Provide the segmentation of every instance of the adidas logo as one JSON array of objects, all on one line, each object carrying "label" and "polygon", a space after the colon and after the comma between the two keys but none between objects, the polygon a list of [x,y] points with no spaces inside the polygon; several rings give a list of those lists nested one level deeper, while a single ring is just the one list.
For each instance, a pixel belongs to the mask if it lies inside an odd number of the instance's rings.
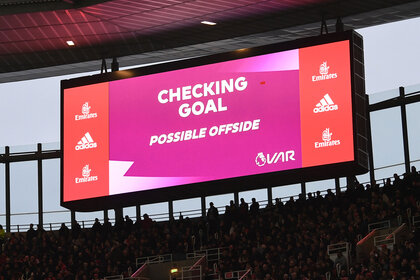
[{"label": "adidas logo", "polygon": [[88,164],[84,166],[82,170],[82,177],[78,178],[76,176],[75,181],[76,184],[80,183],[84,183],[93,181],[97,181],[98,180],[98,176],[90,176],[91,170],[89,167],[89,164]]},{"label": "adidas logo", "polygon": [[84,136],[82,138],[77,144],[75,147],[75,150],[81,150],[95,148],[97,147],[97,143],[93,140],[89,132],[86,132]]},{"label": "adidas logo", "polygon": [[323,80],[334,79],[338,77],[337,73],[329,73],[329,70],[330,66],[328,66],[326,61],[322,63],[319,68],[319,76],[315,75],[312,76],[312,82],[320,81]]},{"label": "adidas logo", "polygon": [[75,119],[76,121],[81,120],[95,118],[97,117],[97,113],[90,113],[90,109],[91,107],[88,102],[85,102],[82,106],[82,115],[75,115]]},{"label": "adidas logo", "polygon": [[338,105],[335,105],[329,94],[325,94],[324,96],[316,106],[313,110],[314,113],[318,113],[336,110],[338,110]]}]

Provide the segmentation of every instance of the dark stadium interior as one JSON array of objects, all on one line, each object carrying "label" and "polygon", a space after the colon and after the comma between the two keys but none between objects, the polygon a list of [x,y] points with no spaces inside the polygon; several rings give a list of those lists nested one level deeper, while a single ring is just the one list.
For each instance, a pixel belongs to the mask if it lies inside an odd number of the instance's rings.
[{"label": "dark stadium interior", "polygon": [[[379,186],[362,185],[355,181],[348,185],[344,192],[335,194],[329,191],[324,197],[312,192],[307,199],[301,197],[296,201],[292,199],[283,201],[276,199],[273,204],[261,208],[255,200],[249,205],[244,201],[238,206],[231,202],[222,216],[211,206],[206,217],[193,219],[178,217],[168,222],[154,222],[145,214],[142,220],[133,221],[128,217],[113,224],[96,221],[92,228],[82,230],[78,224],[69,229],[64,225],[57,231],[48,231],[32,228],[25,233],[12,233],[3,243],[0,258],[0,279],[99,279],[111,275],[123,275],[128,278],[136,269],[136,257],[172,254],[174,262],[185,258],[186,254],[198,250],[221,248],[217,260],[209,261],[203,270],[203,279],[224,279],[226,272],[252,269],[252,279],[420,279],[420,269],[419,230],[411,231],[392,246],[372,246],[362,258],[358,256],[357,243],[368,234],[368,224],[389,220],[392,226],[409,225],[411,217],[420,215],[419,195],[420,173],[414,171],[401,177],[396,175]],[[334,261],[327,255],[327,245],[348,241],[352,249],[348,258],[336,256]]]},{"label": "dark stadium interior", "polygon": [[[400,0],[322,0],[292,1],[272,0],[268,1],[254,0],[231,1],[227,0],[214,1],[152,1],[118,0],[105,1],[91,0],[82,1],[62,0],[37,0],[33,1],[3,0],[0,5],[0,82],[7,82],[99,70],[100,64],[99,59],[119,57],[120,67],[206,55],[318,35],[320,31],[320,21],[324,16],[331,31],[335,30],[336,19],[341,16],[345,29],[355,29],[420,16],[420,1]],[[202,20],[215,21],[218,25],[212,26],[200,24]],[[67,46],[68,39],[74,41],[74,46]]]}]

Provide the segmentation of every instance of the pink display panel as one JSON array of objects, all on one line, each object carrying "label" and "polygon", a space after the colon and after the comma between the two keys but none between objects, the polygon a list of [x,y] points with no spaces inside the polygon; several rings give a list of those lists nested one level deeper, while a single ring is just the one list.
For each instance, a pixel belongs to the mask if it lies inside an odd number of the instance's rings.
[{"label": "pink display panel", "polygon": [[[354,160],[350,59],[349,40],[326,44],[244,58],[101,83],[100,87],[89,89],[92,85],[80,86],[64,90],[64,161],[63,202],[185,185],[212,181],[350,161]],[[87,102],[90,109],[102,112],[98,117],[75,120],[75,114],[83,115],[82,111]],[[77,143],[89,144],[93,140],[98,146],[87,149],[76,149]],[[96,179],[84,179],[82,184],[75,178],[90,178],[94,172],[101,175]]]}]

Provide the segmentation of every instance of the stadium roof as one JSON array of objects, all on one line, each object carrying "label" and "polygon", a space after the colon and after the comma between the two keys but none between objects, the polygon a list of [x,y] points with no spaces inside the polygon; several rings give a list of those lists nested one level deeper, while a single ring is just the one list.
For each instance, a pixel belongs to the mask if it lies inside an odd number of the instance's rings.
[{"label": "stadium roof", "polygon": [[[346,29],[355,29],[415,17],[420,16],[420,1],[396,0],[206,0],[52,0],[0,0],[0,82],[7,82],[75,73],[100,69],[102,58],[118,57],[120,66],[128,66],[211,54],[300,38],[319,34],[322,15],[326,18],[331,32],[334,27],[336,17],[341,16]],[[202,24],[201,21],[210,21],[218,24],[214,25]]]}]

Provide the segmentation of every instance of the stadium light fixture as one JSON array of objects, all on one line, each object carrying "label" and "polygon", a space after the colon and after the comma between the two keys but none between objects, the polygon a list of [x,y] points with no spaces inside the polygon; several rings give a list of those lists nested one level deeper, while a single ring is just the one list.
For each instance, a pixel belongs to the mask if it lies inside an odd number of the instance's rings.
[{"label": "stadium light fixture", "polygon": [[172,268],[170,271],[171,274],[174,274],[178,272],[178,268]]},{"label": "stadium light fixture", "polygon": [[171,268],[170,271],[170,280],[175,280],[177,279],[176,275],[178,274],[178,268],[174,267],[175,268]]},{"label": "stadium light fixture", "polygon": [[74,46],[75,45],[74,41],[70,40],[66,41],[67,45],[70,46]]},{"label": "stadium light fixture", "polygon": [[207,25],[211,25],[212,26],[217,24],[217,23],[209,21],[201,21],[201,23]]}]

